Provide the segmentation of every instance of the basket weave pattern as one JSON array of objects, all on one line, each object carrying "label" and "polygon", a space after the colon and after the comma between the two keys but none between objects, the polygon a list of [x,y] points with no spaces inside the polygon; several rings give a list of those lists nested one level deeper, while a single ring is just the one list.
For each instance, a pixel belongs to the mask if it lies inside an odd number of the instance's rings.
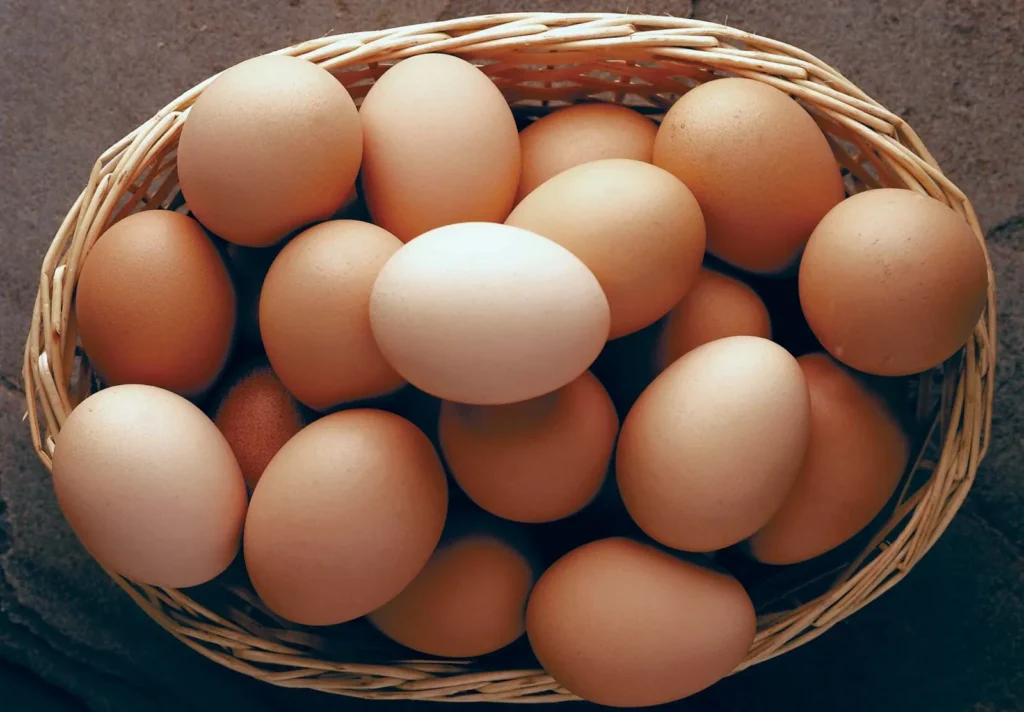
[{"label": "basket weave pattern", "polygon": [[[851,193],[882,186],[911,188],[936,198],[963,214],[984,246],[983,236],[969,200],[945,176],[912,129],[829,66],[798,48],[722,25],[687,19],[631,15],[542,13],[482,16],[386,30],[322,37],[277,52],[305,58],[336,74],[358,103],[376,79],[396,60],[419,54],[443,51],[477,63],[502,91],[518,116],[538,116],[565,104],[596,99],[628,104],[658,120],[680,94],[716,76],[742,76],[768,83],[798,98],[826,133]],[[760,616],[758,634],[740,670],[786,652],[812,640],[898,583],[942,534],[966,496],[987,447],[992,410],[995,356],[995,295],[990,268],[988,306],[964,350],[945,365],[918,379],[917,400],[921,445],[891,518],[860,555],[837,573],[830,591],[782,611]],[[248,588],[232,586],[225,596],[231,603],[211,611],[180,591],[138,585],[110,573],[140,607],[182,642],[227,667],[275,684],[367,698],[450,699],[461,701],[548,702],[576,699],[539,669],[491,670],[468,660],[350,660],[326,650],[323,637],[275,619]],[[134,211],[158,208],[183,209],[177,187],[175,148],[190,107],[212,78],[186,92],[100,156],[85,187],[62,223],[43,262],[24,363],[29,425],[37,454],[49,469],[56,436],[74,406],[97,386],[86,361],[78,354],[71,298],[86,254],[107,225]]]}]

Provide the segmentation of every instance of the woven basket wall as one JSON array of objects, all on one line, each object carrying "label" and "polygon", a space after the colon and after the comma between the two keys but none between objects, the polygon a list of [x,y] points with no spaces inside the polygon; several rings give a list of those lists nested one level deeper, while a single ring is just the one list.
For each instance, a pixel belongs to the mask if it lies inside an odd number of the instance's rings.
[{"label": "woven basket wall", "polygon": [[[828,65],[798,48],[722,25],[670,17],[545,13],[483,16],[380,31],[323,37],[279,51],[313,61],[338,76],[358,103],[378,76],[397,60],[422,53],[445,52],[476,62],[503,92],[518,118],[536,117],[567,103],[598,100],[629,104],[657,120],[682,92],[717,76],[743,76],[767,83],[797,97],[827,135],[851,193],[881,186],[905,187],[931,195],[963,215],[984,245],[977,219],[968,199],[945,176],[912,129]],[[917,453],[888,519],[868,535],[862,552],[822,571],[820,566],[791,571],[782,589],[759,604],[759,631],[741,670],[809,642],[898,583],[941,535],[965,498],[988,444],[992,407],[996,339],[994,286],[990,286],[986,310],[965,348],[945,365],[908,383],[916,405]],[[398,650],[375,642],[358,623],[325,630],[302,629],[275,618],[259,603],[245,579],[229,575],[190,594],[140,585],[110,574],[151,617],[187,645],[223,665],[274,684],[369,698],[544,702],[575,699],[541,671],[526,649],[487,661],[405,660]],[[30,431],[40,459],[49,469],[55,438],[70,412],[97,385],[77,347],[72,305],[73,292],[86,254],[107,225],[132,212],[156,208],[185,209],[177,189],[175,148],[190,107],[210,79],[177,98],[98,158],[87,185],[64,220],[43,262],[24,364]]]}]

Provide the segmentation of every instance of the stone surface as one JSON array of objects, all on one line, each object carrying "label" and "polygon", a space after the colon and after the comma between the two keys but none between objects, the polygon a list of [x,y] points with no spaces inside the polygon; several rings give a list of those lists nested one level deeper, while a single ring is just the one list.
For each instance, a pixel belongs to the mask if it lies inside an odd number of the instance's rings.
[{"label": "stone surface", "polygon": [[[3,709],[193,710],[404,709],[408,705],[354,701],[266,686],[210,663],[176,641],[147,618],[81,549],[57,510],[45,470],[33,458],[17,386],[23,340],[44,250],[102,151],[176,95],[208,76],[248,56],[323,34],[486,13],[551,9],[687,14],[687,0],[401,0],[394,2],[351,0],[238,0],[126,3],[109,0],[0,0],[0,347],[0,687]],[[908,710],[996,712],[1024,709],[1024,521],[1024,141],[1023,55],[1020,48],[1022,0],[924,0],[914,3],[772,0],[694,0],[693,14],[778,38],[813,52],[912,123],[950,177],[971,197],[986,232],[999,288],[1000,363],[990,452],[968,502],[938,544],[898,587],[812,644],[725,681],[675,709],[731,711]]]}]

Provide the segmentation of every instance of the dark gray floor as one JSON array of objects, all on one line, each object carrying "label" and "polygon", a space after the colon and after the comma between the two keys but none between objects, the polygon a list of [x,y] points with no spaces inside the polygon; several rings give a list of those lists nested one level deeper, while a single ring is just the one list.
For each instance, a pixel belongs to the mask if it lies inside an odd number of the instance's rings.
[{"label": "dark gray floor", "polygon": [[[174,641],[144,616],[82,552],[57,511],[45,472],[31,454],[17,384],[23,338],[44,250],[100,152],[187,87],[237,60],[320,34],[491,12],[532,9],[601,10],[686,14],[689,3],[666,0],[523,2],[519,0],[234,0],[163,2],[100,0],[0,0],[0,512],[0,709],[217,710],[228,708],[263,710],[352,708],[356,703],[264,686],[212,665]],[[684,708],[714,710],[997,712],[1024,709],[1024,298],[1024,109],[1023,0],[923,0],[918,2],[761,0],[701,0],[694,15],[777,37],[816,53],[912,123],[950,176],[971,196],[989,237],[1000,290],[1000,364],[993,446],[970,498],[941,541],[900,586],[811,645],[726,681]],[[380,711],[397,705],[373,704]]]}]

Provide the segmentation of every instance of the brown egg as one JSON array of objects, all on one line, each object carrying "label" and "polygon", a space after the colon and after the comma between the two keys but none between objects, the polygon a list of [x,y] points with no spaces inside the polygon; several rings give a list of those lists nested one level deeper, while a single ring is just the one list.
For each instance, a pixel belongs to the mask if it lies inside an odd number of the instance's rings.
[{"label": "brown egg", "polygon": [[225,70],[205,89],[189,112],[178,145],[177,164],[182,194],[196,217],[214,233],[235,244],[256,247],[270,245],[301,226],[330,217],[348,198],[359,170],[362,151],[362,133],[358,112],[346,89],[328,72],[310,62],[289,56],[273,55],[253,58]]},{"label": "brown egg", "polygon": [[370,622],[388,637],[405,646],[429,655],[466,658],[487,654],[512,643],[524,633],[527,598],[534,582],[533,570],[528,560],[512,545],[492,535],[472,534],[441,544],[420,573],[396,598],[369,615]]},{"label": "brown egg", "polygon": [[352,220],[336,220],[319,224],[303,232],[286,245],[272,265],[264,282],[260,298],[260,330],[268,357],[279,378],[296,398],[311,408],[324,411],[343,403],[391,393],[401,387],[405,382],[385,360],[371,333],[368,305],[373,284],[384,264],[403,244],[388,232],[371,224]]},{"label": "brown egg", "polygon": [[827,141],[810,115],[788,95],[765,83],[744,78],[727,78],[711,81],[688,92],[672,106],[662,123],[654,146],[654,163],[674,174],[690,188],[701,207],[707,226],[707,252],[743,269],[759,273],[776,273],[793,266],[817,222],[844,197],[844,189],[840,172]]},{"label": "brown egg", "polygon": [[369,91],[360,109],[364,134],[363,189],[374,222],[406,242],[429,230],[459,222],[503,222],[512,206],[520,176],[520,146],[515,121],[502,94],[484,73],[464,60],[449,55],[429,54],[405,59],[386,71]]},{"label": "brown egg", "polygon": [[885,376],[902,376],[929,370],[955,354],[967,341],[981,316],[986,302],[989,271],[981,244],[964,218],[943,203],[912,191],[900,189],[877,189],[854,195],[829,212],[814,231],[801,263],[799,277],[800,303],[811,328],[824,347],[838,360],[860,371]]},{"label": "brown egg", "polygon": [[584,163],[609,158],[631,159],[651,163],[657,125],[637,111],[621,106],[604,103],[590,103],[565,107],[535,121],[520,132],[522,159],[522,171],[517,196],[517,202],[550,178],[565,170]]},{"label": "brown egg", "polygon": [[532,649],[547,673],[571,692],[592,703],[620,707],[637,707],[665,703],[692,695],[729,674],[743,660],[752,643],[757,626],[753,605],[741,585],[730,577],[681,560],[655,548],[626,539],[614,538],[592,542],[572,551],[549,568],[539,579],[529,600],[526,626]]},{"label": "brown egg", "polygon": [[579,259],[558,244],[524,230],[492,223],[466,223],[436,229],[403,246],[380,271],[370,299],[370,319],[375,339],[389,363],[415,387],[446,400],[483,405],[494,405],[527,400],[558,389],[583,374],[598,355],[607,339],[609,319],[608,303],[596,278]]},{"label": "brown egg", "polygon": [[246,508],[245,483],[230,446],[211,421],[192,403],[169,391],[145,385],[122,385],[100,390],[73,410],[56,439],[53,463],[53,483],[60,508],[83,545],[103,566],[138,583],[174,588],[190,587],[209,581],[224,571],[237,554]]},{"label": "brown egg", "polygon": [[588,372],[555,392],[522,402],[495,406],[475,406],[444,402],[441,408],[439,429],[442,451],[455,480],[476,504],[494,515],[515,521],[535,523],[553,521],[570,515],[583,508],[596,496],[604,481],[618,428],[618,419],[613,403],[597,378]]},{"label": "brown egg", "polygon": [[107,384],[142,383],[167,389],[187,397],[198,396],[211,386],[225,366],[232,343],[236,317],[236,297],[229,275],[220,255],[197,222],[176,212],[151,210],[130,215],[108,228],[92,248],[83,266],[76,293],[76,311],[81,342],[94,369]]},{"label": "brown egg", "polygon": [[798,359],[809,388],[811,408],[809,445],[799,475],[782,508],[749,541],[750,553],[761,562],[772,564],[791,564],[807,560],[831,550],[851,538],[871,522],[894,493],[908,462],[909,442],[900,425],[881,398],[870,392],[851,374],[824,353],[804,355]]},{"label": "brown egg", "polygon": [[611,312],[610,338],[617,338],[646,327],[667,313],[684,295],[697,274],[704,254],[705,230],[700,208],[688,188],[666,171],[644,162],[622,159],[608,159],[580,165],[560,173],[529,194],[508,217],[505,224],[529,230],[557,242],[577,256],[595,274],[608,299]]},{"label": "brown egg", "polygon": [[254,488],[266,467],[282,446],[306,424],[299,405],[266,363],[257,362],[239,369],[225,385],[224,392],[215,409],[214,422],[224,435],[236,456],[249,490]]},{"label": "brown egg", "polygon": [[729,336],[746,335],[770,339],[772,335],[771,322],[767,308],[756,292],[743,282],[707,268],[701,270],[683,299],[670,311],[659,336],[658,353],[658,365],[660,371],[691,350],[706,343]]},{"label": "brown egg", "polygon": [[444,470],[428,438],[412,424],[397,415],[373,409],[355,409],[327,415],[303,429],[282,448],[268,466],[254,491],[245,524],[244,551],[246,566],[255,591],[272,611],[291,622],[307,625],[330,625],[352,620],[373,611],[397,595],[418,575],[438,543],[447,512],[447,488]]},{"label": "brown egg", "polygon": [[641,529],[658,542],[677,549],[698,552],[714,551],[742,541],[766,524],[783,503],[797,477],[808,442],[810,408],[807,386],[797,361],[779,345],[758,337],[734,336],[704,344],[668,366],[641,395],[624,421],[617,450],[617,481],[624,504]]}]

